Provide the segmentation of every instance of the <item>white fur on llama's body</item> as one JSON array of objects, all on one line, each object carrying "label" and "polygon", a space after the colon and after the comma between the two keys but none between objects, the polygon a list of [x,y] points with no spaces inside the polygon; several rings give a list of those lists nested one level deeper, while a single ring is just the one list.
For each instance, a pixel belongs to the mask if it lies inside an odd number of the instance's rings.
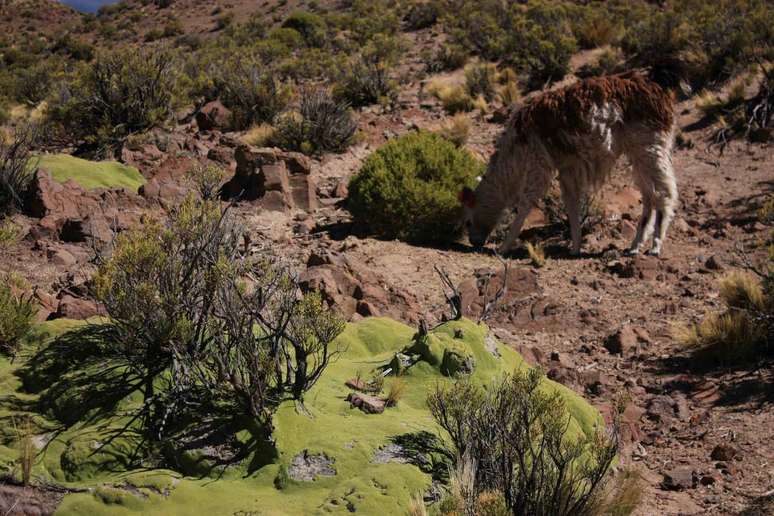
[{"label": "white fur on llama's body", "polygon": [[511,126],[501,135],[487,171],[474,193],[475,205],[467,208],[469,238],[474,245],[482,245],[506,209],[515,208],[516,216],[500,249],[502,254],[512,249],[530,209],[544,196],[553,178],[558,175],[564,204],[569,218],[572,242],[571,253],[578,255],[581,247],[581,202],[584,193],[599,188],[610,176],[614,166],[623,153],[631,161],[633,181],[641,193],[643,208],[636,235],[628,250],[629,254],[637,254],[655,232],[649,254],[659,254],[677,204],[677,188],[672,162],[674,126],[661,127],[646,120],[625,120],[623,109],[611,101],[592,103],[582,115],[584,128],[560,130],[557,136],[562,145],[549,141],[537,131],[524,137]]}]

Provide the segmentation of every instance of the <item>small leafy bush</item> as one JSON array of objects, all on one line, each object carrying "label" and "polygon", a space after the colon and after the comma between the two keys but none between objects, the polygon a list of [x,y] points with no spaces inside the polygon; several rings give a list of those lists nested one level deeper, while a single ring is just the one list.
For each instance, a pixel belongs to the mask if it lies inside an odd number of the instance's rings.
[{"label": "small leafy bush", "polygon": [[282,24],[282,27],[295,30],[301,35],[305,43],[309,46],[316,47],[320,47],[325,44],[327,33],[327,25],[324,19],[320,16],[311,12],[301,11],[296,11],[289,15]]},{"label": "small leafy bush", "polygon": [[436,73],[458,69],[465,65],[468,59],[469,54],[464,47],[454,44],[443,44],[435,50],[427,50],[423,55],[423,59],[426,64],[426,70],[430,73]]},{"label": "small leafy bush", "polygon": [[300,95],[300,103],[298,111],[294,111],[283,114],[276,119],[274,134],[271,140],[279,146],[287,150],[301,151],[310,155],[324,151],[341,152],[351,144],[357,127],[348,104],[336,101],[326,89],[321,88],[303,90]]},{"label": "small leafy bush", "polygon": [[441,10],[440,2],[431,0],[429,1],[420,0],[412,3],[404,17],[404,22],[408,30],[413,31],[424,29],[432,26],[436,23],[440,16]]},{"label": "small leafy bush", "polygon": [[426,132],[412,132],[389,142],[368,157],[350,183],[348,205],[355,220],[382,237],[427,242],[452,242],[459,234],[458,222],[460,214],[458,192],[465,186],[474,186],[476,177],[483,173],[483,165],[466,150],[458,148],[438,135]]},{"label": "small leafy bush", "polygon": [[3,277],[0,286],[0,353],[14,355],[17,351],[22,339],[30,330],[37,312],[36,307],[30,296],[21,295],[14,292],[6,277]]},{"label": "small leafy bush", "polygon": [[[106,345],[105,356],[125,370],[124,382],[137,387],[144,402],[135,412],[141,432],[154,443],[173,438],[194,418],[222,416],[230,420],[237,411],[263,425],[270,421],[273,409],[284,399],[292,398],[302,403],[304,393],[315,384],[339,350],[333,341],[344,330],[344,322],[325,306],[319,293],[302,294],[294,271],[266,251],[246,258],[242,253],[244,232],[227,211],[222,211],[218,202],[188,197],[170,213],[165,225],[151,220],[141,228],[118,235],[112,256],[99,267],[94,287],[109,316],[110,341]],[[272,365],[282,361],[280,370]]]}]

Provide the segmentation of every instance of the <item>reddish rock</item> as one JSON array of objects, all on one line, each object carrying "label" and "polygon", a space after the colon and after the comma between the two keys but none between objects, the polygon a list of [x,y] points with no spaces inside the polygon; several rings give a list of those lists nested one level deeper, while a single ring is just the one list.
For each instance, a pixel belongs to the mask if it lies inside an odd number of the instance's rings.
[{"label": "reddish rock", "polygon": [[317,251],[312,253],[308,262],[310,266],[299,277],[300,288],[305,292],[318,291],[329,306],[334,307],[344,318],[352,320],[356,317],[381,316],[389,317],[413,324],[417,322],[421,310],[415,297],[407,293],[383,287],[384,281],[380,276],[361,264],[353,262],[342,255],[328,251]]},{"label": "reddish rock", "polygon": [[728,444],[718,444],[712,451],[710,456],[712,460],[721,461],[725,462],[733,460],[738,454],[738,450],[732,446]]},{"label": "reddish rock", "polygon": [[231,111],[227,108],[217,99],[206,104],[196,113],[195,118],[199,129],[203,131],[210,131],[216,129],[224,131],[230,130],[232,126],[233,116]]},{"label": "reddish rock", "polygon": [[350,402],[350,407],[355,407],[368,414],[380,414],[384,412],[386,403],[383,399],[365,394],[359,393],[350,393],[346,400]]},{"label": "reddish rock", "polygon": [[257,148],[241,144],[235,150],[236,167],[235,174],[223,188],[223,197],[228,198],[239,198],[250,201],[255,201],[265,209],[283,211],[294,209],[313,211],[319,206],[316,191],[316,176],[312,173],[310,160],[304,154],[283,151],[270,148]]},{"label": "reddish rock", "polygon": [[612,354],[616,354],[624,356],[628,356],[634,353],[641,347],[650,343],[650,338],[644,329],[633,327],[628,324],[624,324],[618,331],[607,338],[604,343],[604,347]]},{"label": "reddish rock", "polygon": [[113,237],[113,232],[104,216],[96,214],[84,218],[70,219],[65,220],[60,230],[59,235],[60,239],[65,242],[72,242],[76,243],[85,242],[94,243],[102,245],[106,244],[112,241]]},{"label": "reddish rock", "polygon": [[55,265],[60,266],[67,268],[72,266],[76,264],[77,260],[70,252],[64,249],[60,248],[49,248],[46,252],[48,258],[51,263]]},{"label": "reddish rock", "polygon": [[687,466],[680,466],[668,471],[664,473],[664,479],[662,483],[662,487],[669,490],[681,490],[694,488],[696,485],[696,478],[691,467]]},{"label": "reddish rock", "polygon": [[53,319],[64,318],[80,320],[84,320],[99,315],[104,315],[104,309],[97,303],[93,301],[74,297],[69,295],[64,295],[60,300],[56,312],[50,317]]},{"label": "reddish rock", "polygon": [[207,159],[219,164],[227,167],[231,165],[234,160],[234,153],[233,149],[226,147],[219,147],[212,147],[207,153]]}]

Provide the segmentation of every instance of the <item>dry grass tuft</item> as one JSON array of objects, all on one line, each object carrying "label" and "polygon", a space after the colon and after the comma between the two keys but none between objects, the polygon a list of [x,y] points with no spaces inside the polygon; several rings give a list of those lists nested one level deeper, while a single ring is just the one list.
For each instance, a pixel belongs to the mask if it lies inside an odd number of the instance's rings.
[{"label": "dry grass tuft", "polygon": [[615,485],[611,488],[607,499],[604,504],[600,513],[606,516],[627,516],[633,513],[642,501],[643,494],[642,479],[640,473],[632,469],[628,469],[620,472],[620,478],[616,479]]},{"label": "dry grass tuft", "polygon": [[730,273],[721,280],[720,287],[720,295],[729,307],[744,310],[764,310],[765,306],[765,296],[760,281],[749,273],[735,271]]},{"label": "dry grass tuft", "polygon": [[467,142],[471,128],[471,121],[464,113],[459,113],[446,121],[439,131],[439,134],[444,138],[452,142],[455,146],[460,147],[464,146]]},{"label": "dry grass tuft", "polygon": [[415,493],[411,498],[409,502],[408,511],[408,516],[427,516],[427,509],[420,493]]},{"label": "dry grass tuft", "polygon": [[453,83],[449,80],[439,79],[435,79],[427,85],[426,90],[429,94],[437,98],[441,103],[445,111],[451,114],[470,111],[474,108],[474,101],[463,85]]},{"label": "dry grass tuft", "polygon": [[255,125],[246,131],[240,138],[241,141],[246,144],[258,147],[264,147],[270,144],[271,140],[275,133],[275,129],[271,124],[263,123],[259,125]]},{"label": "dry grass tuft", "polygon": [[528,242],[526,244],[526,249],[530,259],[531,263],[534,267],[541,268],[545,265],[546,261],[545,253],[544,249],[542,245],[538,243],[533,245],[532,243]]},{"label": "dry grass tuft", "polygon": [[400,378],[394,378],[389,387],[385,401],[385,405],[388,407],[395,407],[402,398],[404,393],[407,386],[406,382]]},{"label": "dry grass tuft", "polygon": [[35,460],[36,450],[33,440],[33,428],[30,419],[26,418],[23,423],[17,424],[15,418],[11,418],[19,447],[19,456],[17,462],[20,469],[21,479],[24,486],[28,486],[31,481],[32,468]]}]

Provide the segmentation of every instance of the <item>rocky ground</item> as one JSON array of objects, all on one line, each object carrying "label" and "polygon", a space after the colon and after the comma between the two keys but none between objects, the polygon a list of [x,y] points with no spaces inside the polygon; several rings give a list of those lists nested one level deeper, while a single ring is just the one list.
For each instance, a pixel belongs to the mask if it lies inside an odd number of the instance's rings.
[{"label": "rocky ground", "polygon": [[[753,216],[763,197],[774,190],[774,146],[735,144],[722,155],[706,150],[708,129],[702,128],[692,104],[680,104],[683,146],[675,154],[681,204],[661,257],[624,258],[621,253],[633,235],[640,210],[637,192],[629,185],[626,162],[595,202],[581,258],[568,257],[563,224],[552,224],[552,203],[532,215],[524,237],[544,242],[548,260],[543,268],[533,268],[524,252],[506,258],[508,290],[488,321],[499,337],[548,371],[549,376],[579,391],[608,415],[614,403],[625,397],[623,465],[641,472],[645,494],[639,514],[737,514],[774,488],[774,379],[769,369],[699,371],[673,336],[673,326],[699,320],[706,312],[720,308],[716,283],[723,273],[742,264],[769,229]],[[381,314],[415,324],[421,319],[438,320],[447,310],[437,265],[459,286],[466,314],[475,318],[501,282],[504,264],[491,253],[474,252],[463,243],[441,249],[373,239],[353,229],[344,205],[347,180],[371,151],[388,139],[413,128],[437,128],[443,117],[437,103],[422,96],[419,82],[404,89],[395,111],[368,108],[358,116],[366,140],[343,154],[312,161],[302,155],[245,147],[236,135],[219,132],[217,106],[209,106],[196,116],[183,116],[174,131],[158,131],[126,147],[121,160],[138,167],[148,181],[138,194],[104,190],[85,191],[74,183],[58,184],[40,172],[25,215],[15,217],[24,238],[1,257],[2,269],[16,271],[30,282],[43,308],[40,318],[85,318],[100,312],[100,307],[88,299],[88,283],[99,253],[108,252],[113,235],[173,206],[191,188],[186,172],[196,160],[209,160],[227,169],[227,193],[246,192],[232,208],[249,230],[248,247],[259,248],[269,243],[274,251],[299,264],[304,286],[317,289],[350,320]],[[501,127],[488,117],[471,117],[474,125],[468,146],[485,159]]]}]

